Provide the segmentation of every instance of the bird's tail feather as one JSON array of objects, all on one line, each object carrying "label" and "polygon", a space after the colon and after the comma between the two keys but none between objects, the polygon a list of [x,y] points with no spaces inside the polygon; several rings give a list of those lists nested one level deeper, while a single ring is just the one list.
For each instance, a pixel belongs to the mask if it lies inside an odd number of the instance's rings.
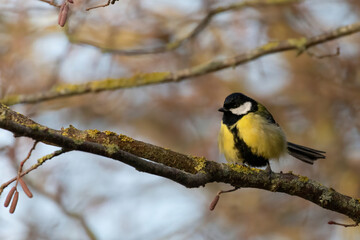
[{"label": "bird's tail feather", "polygon": [[290,155],[304,162],[309,164],[313,164],[317,159],[324,159],[325,157],[325,152],[323,151],[317,150],[303,146],[288,142],[288,151]]}]

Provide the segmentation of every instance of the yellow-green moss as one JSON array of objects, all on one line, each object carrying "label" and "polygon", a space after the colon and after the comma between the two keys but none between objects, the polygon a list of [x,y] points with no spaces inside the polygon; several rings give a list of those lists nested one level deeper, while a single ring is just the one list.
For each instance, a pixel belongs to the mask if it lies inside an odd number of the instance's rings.
[{"label": "yellow-green moss", "polygon": [[38,159],[37,162],[38,164],[36,165],[40,165],[43,164],[46,160],[50,159],[55,155],[53,154],[50,154],[46,155]]},{"label": "yellow-green moss", "polygon": [[111,155],[119,151],[121,149],[115,144],[104,144],[104,145],[106,148],[106,152]]},{"label": "yellow-green moss", "polygon": [[6,111],[2,111],[0,115],[0,120],[6,120]]},{"label": "yellow-green moss", "polygon": [[103,80],[98,81],[94,81],[89,83],[90,84],[89,86],[92,92],[93,91],[94,91],[106,89],[114,89],[120,86],[119,82],[123,79],[109,79],[111,78]]},{"label": "yellow-green moss", "polygon": [[84,143],[86,141],[78,139],[73,139],[73,141],[76,145],[80,145]]},{"label": "yellow-green moss", "polygon": [[334,192],[330,191],[324,191],[322,195],[321,194],[320,199],[319,201],[321,205],[321,206],[325,206],[326,205],[330,202],[332,201],[332,193]]},{"label": "yellow-green moss", "polygon": [[178,47],[179,47],[179,46],[181,42],[182,41],[179,40],[171,42],[167,44],[166,45],[166,49],[168,50],[172,50]]},{"label": "yellow-green moss", "polygon": [[93,130],[89,129],[91,130],[86,130],[87,135],[92,138],[95,138],[100,131],[96,129],[91,129]]},{"label": "yellow-green moss", "polygon": [[132,138],[122,134],[121,134],[117,137],[121,140],[119,141],[126,142],[134,142],[134,138],[133,140]]},{"label": "yellow-green moss", "polygon": [[196,162],[195,170],[198,172],[200,172],[204,173],[204,172],[203,168],[204,169],[206,165],[206,158],[204,157],[193,157],[193,158]]},{"label": "yellow-green moss", "polygon": [[68,134],[69,129],[67,128],[63,129],[63,130],[61,134],[64,136],[69,136],[69,132]]},{"label": "yellow-green moss", "polygon": [[354,207],[359,204],[359,203],[357,199],[351,198],[348,202],[350,205]]},{"label": "yellow-green moss", "polygon": [[276,4],[288,3],[295,2],[299,2],[299,0],[265,0],[265,3]]},{"label": "yellow-green moss", "polygon": [[37,124],[31,124],[26,126],[28,126],[28,127],[34,130],[39,130],[39,127],[41,127]]},{"label": "yellow-green moss", "polygon": [[2,100],[1,101],[1,102],[7,105],[13,105],[20,102],[20,96],[18,95],[14,95],[6,97]]},{"label": "yellow-green moss", "polygon": [[88,86],[91,91],[109,90],[114,89],[127,87],[131,87],[149,84],[153,83],[157,83],[162,81],[169,77],[172,74],[168,72],[155,72],[151,73],[142,73],[133,75],[132,77],[126,78],[111,79],[111,78],[103,80],[90,82]]},{"label": "yellow-green moss", "polygon": [[55,86],[51,89],[53,92],[60,93],[76,93],[83,92],[85,87],[84,85],[78,84],[63,84]]},{"label": "yellow-green moss", "polygon": [[195,160],[196,164],[195,168],[196,172],[200,172],[204,173],[205,172],[204,169],[206,165],[206,158],[204,157],[197,157],[193,156],[191,157]]},{"label": "yellow-green moss", "polygon": [[279,179],[275,178],[276,179],[271,179],[271,184],[270,191],[275,192],[278,190],[280,181]]},{"label": "yellow-green moss", "polygon": [[247,174],[253,174],[254,172],[258,173],[262,170],[256,168],[252,168],[245,166],[241,164],[228,164],[231,169],[237,172]]},{"label": "yellow-green moss", "polygon": [[62,130],[62,133],[60,133],[64,136],[70,136],[70,131],[73,130],[77,130],[74,126],[70,125],[69,126],[68,128],[64,128],[60,129]]},{"label": "yellow-green moss", "polygon": [[298,55],[299,55],[306,49],[306,45],[308,40],[304,37],[300,38],[292,39],[289,39],[287,40],[290,45],[295,46],[298,50]]},{"label": "yellow-green moss", "polygon": [[270,42],[262,46],[261,47],[262,50],[267,51],[271,50],[279,46],[279,42]]},{"label": "yellow-green moss", "polygon": [[108,136],[116,136],[117,134],[111,131],[106,131],[108,130],[104,131],[104,133]]},{"label": "yellow-green moss", "polygon": [[305,176],[299,176],[299,181],[302,182],[307,183],[309,180],[309,178]]},{"label": "yellow-green moss", "polygon": [[135,82],[139,82],[143,84],[154,83],[159,82],[165,79],[170,76],[170,73],[168,72],[155,72],[151,73],[146,73],[138,74],[132,77],[137,81]]},{"label": "yellow-green moss", "polygon": [[[6,103],[3,103],[0,101],[1,106],[0,107],[3,108],[8,109],[6,110],[11,109],[9,107],[4,104]],[[3,114],[7,111],[3,111],[2,115]]]}]

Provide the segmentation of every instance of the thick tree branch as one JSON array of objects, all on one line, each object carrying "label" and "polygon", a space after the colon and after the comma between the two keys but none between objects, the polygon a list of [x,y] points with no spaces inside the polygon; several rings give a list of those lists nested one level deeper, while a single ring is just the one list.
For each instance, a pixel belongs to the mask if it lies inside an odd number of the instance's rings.
[{"label": "thick tree branch", "polygon": [[133,167],[140,171],[164,177],[190,188],[199,187],[211,182],[221,182],[230,184],[237,187],[249,188],[257,188],[275,192],[281,192],[297,196],[310,201],[322,207],[345,215],[353,219],[356,223],[360,223],[360,205],[359,200],[342,194],[315,181],[311,180],[306,177],[295,175],[291,173],[274,173],[269,180],[268,174],[264,171],[237,165],[220,164],[203,158],[189,156],[156,146],[135,140],[126,136],[107,131],[101,132],[94,130],[90,130],[82,131],[72,127],[60,130],[51,129],[41,125],[1,104],[0,107],[0,128],[6,129],[12,132],[17,136],[26,136],[35,140],[60,146],[64,149],[71,150],[77,150],[108,157],[120,161]]},{"label": "thick tree branch", "polygon": [[214,60],[191,68],[178,71],[173,73],[169,72],[164,72],[137,74],[129,78],[109,79],[78,84],[64,84],[56,86],[50,90],[45,92],[27,95],[11,95],[0,100],[3,104],[11,105],[21,103],[34,103],[52,99],[102,91],[126,88],[155,84],[171,82],[175,82],[210,73],[224,69],[240,65],[256,59],[266,55],[291,50],[296,50],[300,53],[313,46],[352,34],[360,31],[360,22],[356,23],[350,24],[322,34],[308,38],[303,37],[295,39],[290,39],[282,41],[270,42],[264,45],[234,57],[221,60]]},{"label": "thick tree branch", "polygon": [[[212,19],[219,14],[230,11],[234,11],[242,9],[248,7],[261,7],[281,5],[293,3],[300,2],[300,0],[250,0],[246,1],[243,1],[239,3],[234,3],[227,6],[216,7],[216,8],[210,10],[207,14],[197,25],[194,29],[185,36],[181,38],[168,43],[162,46],[146,48],[136,49],[118,49],[111,47],[107,47],[92,41],[86,40],[77,39],[75,35],[67,34],[70,42],[77,44],[90,45],[100,49],[101,51],[105,52],[109,52],[113,54],[124,55],[136,55],[153,54],[165,52],[174,50],[178,48],[187,41],[197,36],[201,31],[205,29]],[[110,4],[99,5],[102,6],[107,6]]]}]

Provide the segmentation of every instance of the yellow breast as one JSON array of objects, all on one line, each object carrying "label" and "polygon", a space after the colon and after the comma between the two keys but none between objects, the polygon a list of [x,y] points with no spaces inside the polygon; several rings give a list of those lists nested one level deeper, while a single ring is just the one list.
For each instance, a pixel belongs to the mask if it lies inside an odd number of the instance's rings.
[{"label": "yellow breast", "polygon": [[219,133],[218,140],[218,144],[220,152],[224,154],[227,161],[231,163],[239,162],[243,162],[242,161],[238,156],[238,152],[236,148],[235,147],[234,137],[233,135],[227,126],[221,122],[220,132]]},{"label": "yellow breast", "polygon": [[249,113],[239,120],[235,125],[239,131],[239,135],[243,140],[251,149],[252,152],[257,155],[262,156],[268,159],[275,158],[279,158],[282,154],[286,153],[287,145],[286,138],[281,128],[274,124],[270,123],[260,115],[253,113]]},{"label": "yellow breast", "polygon": [[267,159],[278,158],[283,154],[287,152],[287,143],[286,138],[281,128],[274,124],[270,123],[265,119],[259,115],[254,113],[249,113],[243,117],[229,129],[229,127],[222,123],[219,134],[218,143],[220,152],[224,154],[227,161],[234,164],[235,162],[242,163],[241,153],[236,148],[233,134],[230,129],[234,129],[236,127],[238,130],[238,135],[246,144],[251,150],[254,155],[262,156]]}]

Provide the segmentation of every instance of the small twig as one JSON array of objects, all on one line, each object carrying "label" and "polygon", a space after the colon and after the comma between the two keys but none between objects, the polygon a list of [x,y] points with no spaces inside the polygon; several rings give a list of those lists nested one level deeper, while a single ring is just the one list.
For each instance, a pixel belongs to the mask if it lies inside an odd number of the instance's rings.
[{"label": "small twig", "polygon": [[[26,195],[30,198],[34,197],[33,196],[27,185],[21,176],[22,170],[25,163],[30,157],[32,153],[35,149],[38,142],[39,141],[35,141],[26,158],[21,162],[19,167],[16,181],[15,188],[16,189],[18,185],[19,182],[21,186]],[[18,197],[17,197],[15,202],[15,198],[14,198],[12,206],[15,204],[13,208],[12,207],[13,211],[10,210],[10,213],[14,213],[12,212],[15,210]]]},{"label": "small twig", "polygon": [[86,11],[90,11],[89,10],[98,8],[102,7],[106,7],[110,5],[111,4],[109,3],[114,4],[115,1],[111,2],[111,0],[108,0],[108,2],[106,4],[94,6],[94,7],[87,8]]},{"label": "small twig", "polygon": [[54,0],[39,0],[39,1],[47,3],[58,8],[62,7],[60,6],[62,5],[59,5],[55,4]]},{"label": "small twig", "polygon": [[334,221],[329,221],[328,224],[333,225],[337,225],[345,227],[345,228],[350,227],[355,227],[359,226],[359,223],[349,224],[338,223]]},{"label": "small twig", "polygon": [[[45,162],[63,153],[68,152],[68,150],[60,149],[62,150],[58,150],[37,160],[37,163],[32,166],[28,169],[20,174],[20,177],[22,177],[27,174],[36,169],[40,166]],[[18,178],[18,176],[17,176],[4,183],[0,186],[0,196],[3,190],[4,189],[13,182],[17,180]]]},{"label": "small twig", "polygon": [[337,52],[323,55],[318,55],[309,51],[307,51],[307,54],[312,57],[314,57],[320,59],[332,57],[339,56],[340,54],[340,47],[337,47],[336,51]]},{"label": "small twig", "polygon": [[[281,5],[300,2],[297,0],[280,0],[274,1],[252,0],[248,0],[238,3],[234,3],[227,6],[222,6],[214,8],[208,11],[205,17],[196,25],[194,29],[183,37],[167,43],[161,46],[155,47],[136,49],[113,49],[105,48],[98,44],[94,42],[88,41],[72,41],[78,44],[83,44],[90,45],[103,50],[105,52],[110,52],[114,54],[125,55],[132,55],[153,54],[165,52],[174,50],[178,48],[185,42],[194,38],[207,27],[213,18],[219,14],[230,11],[236,11],[247,7],[251,7]],[[88,11],[92,9],[97,8],[109,6],[110,2],[113,4],[118,0],[107,0],[109,1],[105,4],[93,7],[86,9]]]},{"label": "small twig", "polygon": [[39,141],[35,141],[26,158],[21,162],[18,170],[17,181],[15,187],[17,187],[19,179],[21,178],[21,174],[22,172],[23,166],[25,163],[30,157],[32,153],[35,149],[38,142]]},{"label": "small twig", "polygon": [[234,187],[234,188],[229,190],[225,190],[219,191],[211,203],[209,207],[209,210],[212,211],[214,210],[220,198],[220,195],[226,193],[232,192],[237,190],[241,187]]}]

